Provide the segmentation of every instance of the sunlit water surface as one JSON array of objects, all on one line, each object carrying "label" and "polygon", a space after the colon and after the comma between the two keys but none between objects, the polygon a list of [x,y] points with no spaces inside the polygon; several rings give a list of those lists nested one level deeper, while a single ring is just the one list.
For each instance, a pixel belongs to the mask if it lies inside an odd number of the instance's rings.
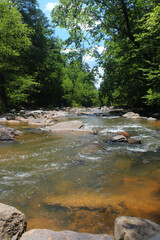
[{"label": "sunlit water surface", "polygon": [[[113,234],[113,224],[116,217],[123,215],[129,215],[143,218],[147,218],[160,224],[160,151],[156,151],[160,146],[160,133],[156,129],[160,128],[160,121],[152,122],[144,120],[129,120],[114,116],[102,117],[90,117],[78,117],[77,119],[83,120],[85,126],[92,127],[98,130],[99,134],[95,135],[75,133],[58,134],[46,133],[40,130],[32,129],[26,126],[18,128],[24,132],[23,136],[19,137],[18,143],[6,144],[0,144],[0,202],[14,206],[25,213],[28,224],[28,229],[35,228],[45,228],[55,230],[72,230],[80,232],[101,233]],[[137,139],[141,139],[142,145],[122,143],[107,143],[108,139],[115,135],[117,131],[124,131],[130,134]]]}]

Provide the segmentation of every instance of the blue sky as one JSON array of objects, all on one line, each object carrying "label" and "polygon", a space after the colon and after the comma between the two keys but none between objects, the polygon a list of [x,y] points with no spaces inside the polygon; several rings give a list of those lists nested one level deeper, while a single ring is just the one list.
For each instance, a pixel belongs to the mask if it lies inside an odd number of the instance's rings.
[{"label": "blue sky", "polygon": [[[51,11],[55,6],[59,4],[58,0],[37,0],[37,1],[39,4],[40,9],[43,11],[50,21],[51,21],[51,16],[50,18]],[[65,29],[60,29],[58,26],[55,30],[55,35],[63,39],[63,40],[67,39],[69,35]],[[95,60],[94,58],[88,55],[86,55],[84,59],[88,63],[91,68],[95,66],[96,65]],[[99,47],[98,48],[98,49],[100,53],[105,49],[103,48],[105,47],[101,46]],[[101,68],[99,68],[99,73],[103,75],[103,69]],[[99,80],[97,86],[98,88],[101,80]]]},{"label": "blue sky", "polygon": [[[45,0],[37,0],[37,1],[39,4],[41,10],[43,11],[50,21],[51,21],[51,16],[50,18],[51,10],[59,3],[58,1],[50,0],[51,1]],[[56,28],[55,32],[56,36],[58,36],[64,40],[67,39],[69,35],[68,34],[66,30],[64,29]]]}]

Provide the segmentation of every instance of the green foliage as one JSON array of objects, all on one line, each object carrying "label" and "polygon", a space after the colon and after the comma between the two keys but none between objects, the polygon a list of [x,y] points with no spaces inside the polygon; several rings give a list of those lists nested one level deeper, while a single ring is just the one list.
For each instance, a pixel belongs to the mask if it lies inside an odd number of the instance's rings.
[{"label": "green foliage", "polygon": [[15,6],[14,8],[11,3],[6,0],[2,0],[0,3],[0,97],[1,101],[5,108],[11,105],[15,106],[21,101],[27,101],[27,96],[29,96],[25,93],[29,87],[35,84],[34,79],[26,73],[25,68],[26,66],[23,57],[24,53],[28,50],[31,45],[30,37],[32,33],[31,29],[29,29],[27,25],[23,23],[21,14],[19,12]]},{"label": "green foliage", "polygon": [[152,89],[150,89],[146,92],[149,93],[142,98],[146,99],[146,103],[147,105],[151,105],[152,106],[157,104],[160,105],[160,93],[154,92],[153,93]]},{"label": "green foliage", "polygon": [[78,46],[83,46],[83,40],[89,39],[91,45],[104,39],[106,51],[99,59],[99,63],[103,66],[105,72],[103,82],[100,89],[99,94],[102,104],[118,104],[132,107],[133,106],[141,106],[143,97],[149,88],[153,89],[154,92],[159,92],[159,64],[160,60],[159,45],[160,28],[159,19],[159,8],[158,1],[154,0],[113,0],[109,1],[101,0],[84,0],[80,1],[74,0],[59,0],[60,4],[53,9],[52,14],[52,18],[54,25],[67,28],[70,34],[70,37],[67,43],[72,44],[77,33],[77,38]]},{"label": "green foliage", "polygon": [[47,55],[44,62],[43,61],[43,65],[40,69],[37,76],[38,82],[40,83],[39,87],[39,91],[37,95],[36,96],[36,105],[39,106],[44,106],[46,107],[50,105],[55,106],[61,106],[62,104],[62,96],[63,92],[62,81],[64,75],[63,72],[64,62],[62,56],[60,52],[60,48],[55,40],[51,39],[48,39],[48,46]]},{"label": "green foliage", "polygon": [[73,107],[82,106],[93,106],[98,105],[99,101],[98,100],[98,92],[95,87],[94,85],[95,81],[94,74],[89,69],[86,71],[84,64],[78,60],[70,61],[64,68],[65,77],[64,77],[62,86],[63,86],[64,95],[63,96],[64,104],[68,106],[75,106]]}]

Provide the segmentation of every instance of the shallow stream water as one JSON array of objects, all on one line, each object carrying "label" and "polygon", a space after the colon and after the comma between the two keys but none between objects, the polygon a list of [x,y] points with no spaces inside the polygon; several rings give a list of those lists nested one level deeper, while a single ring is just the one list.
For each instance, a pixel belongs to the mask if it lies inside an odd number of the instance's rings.
[{"label": "shallow stream water", "polygon": [[[144,218],[147,218],[160,224],[160,149],[160,132],[156,130],[160,127],[160,121],[134,120],[125,119],[117,116],[96,117],[90,116],[77,118],[70,116],[69,120],[78,119],[82,120],[85,126],[92,127],[98,131],[99,135],[93,135],[81,133],[70,133],[60,134],[46,133],[40,130],[30,128],[26,126],[16,127],[25,133],[17,139],[18,143],[6,144],[0,144],[0,202],[14,206],[25,213],[28,224],[28,229],[37,228],[45,228],[55,230],[72,230],[80,232],[101,233],[113,234],[113,224],[116,217],[123,215],[127,215]],[[141,139],[142,144],[115,143],[109,143],[106,141],[116,134],[117,131],[123,131],[128,133],[137,139]]]}]

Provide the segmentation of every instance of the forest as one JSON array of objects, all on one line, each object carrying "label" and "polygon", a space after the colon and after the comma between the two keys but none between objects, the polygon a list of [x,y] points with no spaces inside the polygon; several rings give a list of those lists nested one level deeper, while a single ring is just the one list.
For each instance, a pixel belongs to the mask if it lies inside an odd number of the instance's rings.
[{"label": "forest", "polygon": [[[111,106],[136,107],[151,108],[157,110],[160,105],[160,5],[158,0],[60,0],[58,5],[51,12],[52,22],[50,23],[45,15],[40,9],[36,0],[0,0],[0,112],[4,112],[13,108],[19,109],[23,107],[28,108],[49,108],[67,106],[79,107],[86,106],[100,106],[104,105]],[[70,37],[65,41],[55,36],[55,29],[57,26],[67,29]],[[97,67],[91,68],[84,60],[85,54],[92,54],[96,59]],[[100,54],[95,47],[103,43],[104,47],[104,51]],[[104,68],[104,75],[100,76],[98,72],[98,67]],[[100,86],[97,90],[95,83],[99,81],[97,75],[101,80]],[[65,49],[69,49],[68,53]]]}]

